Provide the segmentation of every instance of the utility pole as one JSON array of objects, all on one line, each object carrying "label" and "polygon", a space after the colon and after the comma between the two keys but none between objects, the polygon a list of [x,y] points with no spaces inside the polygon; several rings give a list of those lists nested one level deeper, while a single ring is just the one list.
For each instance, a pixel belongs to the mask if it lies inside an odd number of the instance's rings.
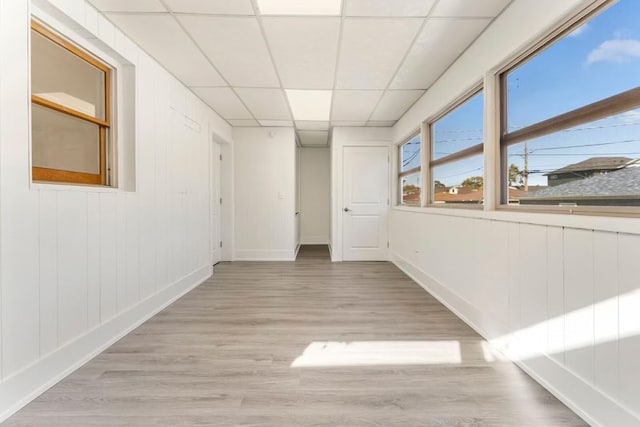
[{"label": "utility pole", "polygon": [[524,168],[523,172],[524,176],[524,191],[528,193],[528,177],[529,173],[528,160],[528,141],[524,141]]}]

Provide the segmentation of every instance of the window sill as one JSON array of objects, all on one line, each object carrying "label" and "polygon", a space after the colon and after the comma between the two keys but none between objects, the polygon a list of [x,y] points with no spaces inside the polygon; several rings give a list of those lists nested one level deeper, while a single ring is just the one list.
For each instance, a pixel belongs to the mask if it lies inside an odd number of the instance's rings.
[{"label": "window sill", "polygon": [[30,187],[31,190],[35,190],[42,191],[40,190],[55,191],[74,191],[90,193],[106,193],[121,192],[122,190],[118,188],[106,186],[82,184],[66,183],[65,184],[59,183],[52,183],[40,181],[32,181]]},{"label": "window sill", "polygon": [[430,215],[435,215],[505,222],[579,229],[640,235],[640,220],[636,217],[605,216],[605,214],[571,214],[567,212],[538,212],[519,210],[511,208],[500,208],[493,210],[460,209],[444,207],[414,207],[394,206],[391,211]]}]

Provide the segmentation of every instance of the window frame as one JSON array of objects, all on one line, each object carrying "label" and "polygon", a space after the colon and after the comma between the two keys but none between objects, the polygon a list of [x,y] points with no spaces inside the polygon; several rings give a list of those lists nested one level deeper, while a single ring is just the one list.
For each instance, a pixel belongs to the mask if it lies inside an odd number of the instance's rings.
[{"label": "window frame", "polygon": [[99,130],[99,173],[97,174],[31,166],[31,177],[33,182],[44,183],[92,185],[111,187],[110,169],[108,163],[108,155],[110,148],[110,132],[112,128],[112,84],[113,68],[87,51],[52,30],[35,19],[31,19],[30,31],[34,31],[84,61],[105,73],[104,92],[104,120],[88,115],[65,106],[30,93],[31,103],[93,124],[97,125]]},{"label": "window frame", "polygon": [[[430,119],[424,122],[423,142],[428,148],[427,165],[427,179],[423,182],[428,184],[428,188],[426,188],[426,207],[445,208],[483,210],[486,201],[480,204],[456,204],[436,203],[435,198],[434,183],[435,185],[433,170],[436,167],[452,163],[479,155],[485,156],[485,145],[484,136],[482,142],[473,146],[458,151],[438,159],[433,160],[435,147],[434,128],[435,123],[470,100],[475,96],[484,91],[484,83],[480,82],[465,92],[437,114]],[[484,129],[485,123],[486,109],[483,104],[483,136],[485,133]],[[483,169],[483,179],[486,184],[487,179],[486,174],[486,168]],[[486,92],[482,94],[486,97]]]},{"label": "window frame", "polygon": [[[397,166],[398,164],[397,185],[398,193],[397,206],[406,207],[422,207],[424,202],[424,183],[422,170],[424,155],[424,136],[420,130],[415,132],[414,132],[407,138],[397,145],[398,161]],[[402,178],[419,173],[421,182],[420,189],[420,200],[417,206],[409,204],[403,203],[403,190],[401,186]],[[403,172],[402,169],[402,163],[403,159],[402,152],[403,147],[412,141],[415,137],[420,137],[420,165]]]},{"label": "window frame", "polygon": [[623,216],[640,216],[640,207],[610,206],[591,206],[585,205],[571,206],[549,205],[517,205],[508,203],[508,147],[526,141],[555,133],[594,121],[607,118],[640,107],[640,87],[633,88],[534,123],[508,133],[508,74],[518,68],[574,31],[608,8],[616,4],[616,0],[603,0],[587,8],[554,30],[546,37],[514,59],[496,73],[499,104],[498,115],[498,126],[499,132],[498,151],[499,175],[497,180],[498,190],[498,209],[515,212],[535,212],[594,215]]}]

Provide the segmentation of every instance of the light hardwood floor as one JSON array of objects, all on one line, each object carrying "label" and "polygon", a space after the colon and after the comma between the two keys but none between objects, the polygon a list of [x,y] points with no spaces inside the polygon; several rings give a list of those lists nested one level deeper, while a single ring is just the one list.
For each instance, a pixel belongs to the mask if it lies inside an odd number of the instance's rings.
[{"label": "light hardwood floor", "polygon": [[510,362],[490,361],[477,334],[390,263],[330,263],[325,247],[303,247],[296,263],[223,263],[216,266],[212,278],[154,317],[6,421],[6,426],[192,426],[585,426],[584,422]]}]

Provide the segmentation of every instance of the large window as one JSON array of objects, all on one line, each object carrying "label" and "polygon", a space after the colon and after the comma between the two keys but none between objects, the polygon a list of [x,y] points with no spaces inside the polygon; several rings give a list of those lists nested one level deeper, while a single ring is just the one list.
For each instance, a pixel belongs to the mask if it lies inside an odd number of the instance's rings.
[{"label": "large window", "polygon": [[640,206],[640,28],[637,24],[640,19],[640,3],[636,0],[621,0],[589,20],[580,22],[545,48],[531,55],[501,76],[503,98],[501,127],[502,165],[502,204],[561,206],[573,209],[583,206]]},{"label": "large window", "polygon": [[103,185],[109,185],[108,137],[111,125],[110,116],[110,68],[91,55],[34,21],[31,27],[31,81],[32,123],[32,175],[34,181],[40,181]]},{"label": "large window", "polygon": [[421,148],[422,142],[421,135],[417,134],[399,147],[399,172],[400,194],[400,204],[412,206],[421,206]]},{"label": "large window", "polygon": [[431,191],[430,202],[439,205],[459,206],[464,205],[481,205],[484,201],[483,119],[483,108],[484,104],[483,93],[480,89],[465,100],[429,126],[429,131],[431,142],[431,159],[430,163]]}]

